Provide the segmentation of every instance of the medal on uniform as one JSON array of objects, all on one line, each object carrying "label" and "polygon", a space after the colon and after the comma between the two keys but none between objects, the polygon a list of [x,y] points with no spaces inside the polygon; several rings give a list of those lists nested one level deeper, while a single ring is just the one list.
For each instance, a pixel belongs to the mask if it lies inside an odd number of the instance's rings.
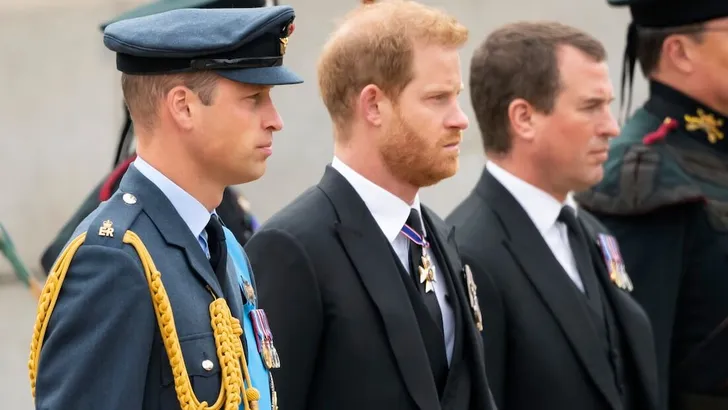
[{"label": "medal on uniform", "polygon": [[477,295],[477,287],[474,281],[470,267],[466,264],[464,267],[464,272],[469,300],[470,305],[473,313],[476,326],[479,331],[483,331],[483,325],[482,314],[479,307],[479,301]]},{"label": "medal on uniform", "polygon": [[626,268],[618,246],[617,240],[613,236],[605,234],[598,234],[598,242],[607,267],[609,271],[610,280],[622,289],[631,292],[633,289],[633,284],[626,271]]},{"label": "medal on uniform", "polygon": [[420,283],[425,283],[425,292],[428,293],[434,290],[435,275],[434,274],[434,267],[430,261],[429,257],[423,249],[423,255],[421,258],[421,267],[419,265]]},{"label": "medal on uniform", "polygon": [[259,353],[261,354],[264,363],[268,369],[280,368],[280,359],[277,351],[274,345],[272,333],[269,326],[266,314],[262,309],[255,309],[250,311],[250,315],[254,330]]},{"label": "medal on uniform", "polygon": [[255,305],[256,301],[254,288],[253,287],[250,282],[243,280],[243,287],[244,295],[248,303]]},{"label": "medal on uniform", "polygon": [[[418,269],[419,273],[419,282],[425,284],[425,292],[428,293],[434,291],[435,275],[435,270],[433,265],[426,250],[430,245],[423,237],[407,224],[405,224],[401,231],[409,240],[421,247],[422,251],[422,255]],[[417,273],[412,272],[413,275]]]}]

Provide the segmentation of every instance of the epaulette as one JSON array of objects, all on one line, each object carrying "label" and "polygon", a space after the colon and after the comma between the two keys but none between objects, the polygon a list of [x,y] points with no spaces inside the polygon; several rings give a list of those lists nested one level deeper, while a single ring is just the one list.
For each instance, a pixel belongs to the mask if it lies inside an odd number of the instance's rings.
[{"label": "epaulette", "polygon": [[240,321],[233,316],[224,298],[214,298],[209,307],[212,331],[217,348],[218,359],[221,364],[222,379],[218,401],[209,406],[207,402],[200,402],[196,396],[186,369],[176,328],[171,303],[163,282],[150,253],[140,237],[130,229],[142,209],[139,199],[131,193],[117,192],[95,212],[89,216],[90,224],[76,232],[51,269],[40,295],[37,314],[30,345],[29,370],[31,393],[34,398],[40,356],[46,331],[63,283],[76,253],[82,245],[97,245],[119,248],[125,245],[131,246],[139,257],[150,290],[152,303],[165,350],[169,359],[174,379],[175,391],[182,410],[204,409],[245,410],[257,409],[261,394],[252,384],[241,338],[243,331]]},{"label": "epaulette", "polygon": [[107,247],[122,248],[124,235],[130,228],[139,215],[142,209],[142,205],[139,198],[133,194],[117,191],[109,200],[102,204],[101,209],[93,216],[89,225],[86,231],[85,245],[99,245]]},{"label": "epaulette", "polygon": [[[616,215],[634,215],[647,213],[671,205],[704,201],[703,193],[693,176],[687,172],[685,165],[690,158],[664,142],[665,137],[675,130],[674,122],[666,118],[658,126],[653,119],[638,117],[631,127],[626,125],[621,136],[616,139],[609,153],[609,159],[604,167],[604,178],[599,184],[589,190],[575,194],[574,199],[584,208],[593,212]],[[654,130],[645,134],[644,129]],[[649,115],[643,112],[635,115]]]}]

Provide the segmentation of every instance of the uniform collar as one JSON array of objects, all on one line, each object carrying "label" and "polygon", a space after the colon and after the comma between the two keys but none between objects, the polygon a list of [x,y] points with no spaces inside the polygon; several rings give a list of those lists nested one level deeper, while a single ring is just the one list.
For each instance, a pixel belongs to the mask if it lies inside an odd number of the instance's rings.
[{"label": "uniform collar", "polygon": [[694,140],[713,149],[728,153],[728,142],[725,138],[725,133],[728,126],[725,116],[681,92],[665,84],[652,80],[650,84],[650,98],[644,106],[647,111],[657,116],[662,120],[669,118],[678,122],[681,129],[686,131],[682,134],[688,135]]},{"label": "uniform collar", "polygon": [[138,171],[159,188],[168,199],[189,228],[195,238],[199,238],[210,219],[211,213],[196,199],[144,160],[139,155],[134,161],[134,165]]},{"label": "uniform collar", "polygon": [[561,203],[549,194],[517,177],[491,161],[487,161],[486,167],[490,174],[508,190],[528,215],[541,234],[544,234],[553,227],[564,205],[570,206],[576,210],[577,206],[571,194],[568,195],[565,203]]},{"label": "uniform collar", "polygon": [[[411,209],[416,209],[422,216],[419,195],[416,196],[412,205],[408,204],[398,197],[367,179],[340,160],[336,157],[334,157],[331,164],[332,168],[336,169],[352,186],[365,204],[380,228],[390,243],[397,237],[409,216]],[[424,234],[424,225],[421,230]]]}]

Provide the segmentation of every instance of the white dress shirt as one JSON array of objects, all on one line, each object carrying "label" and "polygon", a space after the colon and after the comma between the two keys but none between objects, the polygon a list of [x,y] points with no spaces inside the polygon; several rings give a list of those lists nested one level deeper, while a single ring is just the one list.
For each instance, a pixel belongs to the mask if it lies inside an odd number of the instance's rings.
[{"label": "white dress shirt", "polygon": [[584,293],[584,287],[569,243],[567,228],[565,224],[557,220],[563,206],[570,206],[576,210],[576,204],[570,194],[564,204],[559,202],[554,197],[517,177],[490,161],[488,161],[486,167],[493,177],[501,183],[514,197],[528,215],[538,230],[556,258],[576,286]]},{"label": "white dress shirt", "polygon": [[[409,272],[409,251],[410,241],[400,232],[410,214],[412,208],[416,209],[423,218],[418,194],[411,206],[393,194],[365,178],[335,157],[331,165],[349,182],[362,199],[385,236],[390,243],[405,269]],[[435,292],[442,314],[445,345],[447,358],[450,364],[454,343],[454,316],[453,311],[447,300],[447,287],[440,269],[440,265],[431,250],[426,250],[434,266],[435,272]],[[422,232],[427,236],[423,225]]]}]

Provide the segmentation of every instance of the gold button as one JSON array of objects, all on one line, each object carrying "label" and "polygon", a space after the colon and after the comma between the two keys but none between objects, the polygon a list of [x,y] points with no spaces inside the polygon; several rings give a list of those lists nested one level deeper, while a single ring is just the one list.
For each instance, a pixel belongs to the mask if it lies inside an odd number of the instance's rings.
[{"label": "gold button", "polygon": [[214,368],[214,365],[212,361],[208,360],[204,360],[202,363],[202,365],[203,369],[209,372],[210,371]]},{"label": "gold button", "polygon": [[136,203],[137,201],[136,197],[133,195],[129,193],[125,193],[123,196],[123,201],[128,204],[132,205]]}]

